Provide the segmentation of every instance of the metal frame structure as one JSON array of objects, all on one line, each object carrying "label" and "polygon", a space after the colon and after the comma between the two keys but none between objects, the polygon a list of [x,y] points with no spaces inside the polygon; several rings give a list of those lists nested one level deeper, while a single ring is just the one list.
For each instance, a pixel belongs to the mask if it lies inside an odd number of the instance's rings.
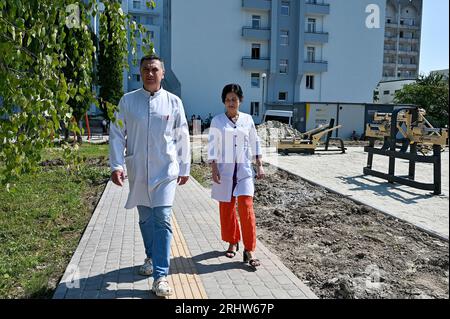
[{"label": "metal frame structure", "polygon": [[[364,175],[370,175],[387,180],[390,183],[397,183],[419,189],[430,190],[436,195],[441,195],[441,148],[446,145],[448,137],[448,129],[435,128],[424,118],[425,110],[418,108],[408,108],[395,109],[392,114],[386,113],[375,113],[374,118],[375,124],[367,124],[366,131],[366,135],[369,139],[369,146],[365,147],[364,151],[368,153],[368,157],[367,166],[363,169]],[[433,163],[434,183],[424,183],[415,181],[415,164],[418,163]],[[373,159],[374,154],[385,156],[389,156],[389,170],[387,174],[372,169]],[[395,175],[395,162],[396,158],[409,160],[409,170],[407,178]],[[431,156],[417,154],[418,149],[431,145],[433,153]],[[384,138],[384,144],[381,149],[375,148],[375,139]],[[400,132],[402,138],[396,138]],[[399,141],[402,146],[396,146]]]},{"label": "metal frame structure", "polygon": [[[346,149],[344,143],[342,139],[337,137],[331,137],[333,131],[339,129],[342,125],[334,126],[334,119],[331,119],[328,125],[319,127],[301,134],[301,138],[291,137],[286,137],[280,140],[277,147],[278,151],[283,153],[287,155],[289,152],[296,153],[304,153],[313,154],[317,151],[327,151],[331,152],[334,151],[338,151],[345,154]],[[340,142],[340,146],[336,149],[329,149],[329,142],[332,140],[336,140]],[[317,149],[319,142],[326,133],[325,147],[322,149]]]}]

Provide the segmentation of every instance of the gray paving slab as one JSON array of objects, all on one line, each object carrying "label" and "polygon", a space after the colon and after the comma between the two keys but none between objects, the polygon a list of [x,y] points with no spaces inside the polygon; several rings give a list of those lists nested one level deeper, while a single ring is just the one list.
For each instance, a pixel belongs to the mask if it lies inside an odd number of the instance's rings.
[{"label": "gray paving slab", "polygon": [[[261,267],[255,272],[243,262],[242,250],[238,252],[235,258],[229,259],[222,255],[229,245],[220,239],[220,225],[218,203],[210,198],[210,190],[203,187],[195,180],[191,180],[187,185],[178,188],[174,205],[174,213],[183,235],[189,238],[196,238],[202,240],[186,240],[187,245],[191,252],[192,258],[209,298],[267,298],[271,299],[278,298],[306,298],[317,299],[316,295],[302,282],[272,253],[258,239],[257,244],[257,256],[262,262]],[[265,260],[270,260],[269,267],[276,265],[270,269],[266,269]],[[275,288],[267,287],[266,283],[276,283]],[[261,293],[257,293],[259,284],[262,288]],[[257,276],[260,271],[265,276]],[[285,290],[282,285],[287,285]],[[199,201],[203,205],[198,205]]]},{"label": "gray paving slab", "polygon": [[[54,294],[53,299],[69,298],[74,299],[137,298],[152,299],[156,298],[150,291],[152,279],[140,276],[136,273],[145,256],[143,243],[139,231],[137,210],[124,210],[128,189],[128,183],[121,188],[115,186],[109,181],[73,256]],[[209,192],[192,178],[187,185],[178,188],[173,212],[191,254],[194,266],[205,288],[208,298],[308,298],[317,299],[316,295],[289,270],[261,242],[257,242],[258,256],[263,262],[260,270],[254,272],[242,262],[241,252],[233,259],[224,258],[225,243],[220,240],[218,205],[209,197]],[[171,264],[171,273],[192,273],[187,260],[183,258],[175,258]],[[258,276],[258,271],[265,276]],[[263,261],[268,261],[266,267]],[[271,282],[276,284],[271,287]]]},{"label": "gray paving slab", "polygon": [[[297,175],[315,184],[323,186],[333,191],[344,195],[358,202],[372,207],[397,218],[411,223],[428,232],[448,241],[449,233],[449,153],[448,149],[442,153],[442,169],[441,174],[442,186],[442,195],[434,196],[431,192],[397,184],[390,184],[386,181],[376,177],[363,175],[363,169],[367,164],[367,155],[362,147],[348,147],[346,154],[330,153],[317,153],[313,155],[297,154],[289,154],[289,156],[269,156],[264,159],[270,163],[280,168]],[[426,163],[416,163],[416,180],[425,183],[433,183],[433,165]],[[373,162],[373,169],[386,173],[388,172],[388,157],[375,155]],[[396,159],[396,175],[408,176],[408,161]]]}]

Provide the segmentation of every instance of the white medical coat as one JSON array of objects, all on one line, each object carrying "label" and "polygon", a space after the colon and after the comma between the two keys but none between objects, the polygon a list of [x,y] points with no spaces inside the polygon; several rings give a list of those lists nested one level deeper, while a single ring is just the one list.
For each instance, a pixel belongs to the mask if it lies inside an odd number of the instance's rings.
[{"label": "white medical coat", "polygon": [[182,102],[180,98],[162,89],[152,95],[142,88],[124,95],[120,101],[116,119],[122,121],[123,127],[119,126],[118,121],[110,127],[110,161],[111,171],[124,170],[125,163],[128,177],[130,190],[125,208],[130,209],[140,205],[149,207],[172,206],[174,199],[178,176],[189,176],[190,170],[190,146],[188,126]]},{"label": "white medical coat", "polygon": [[[254,179],[255,173],[252,167],[252,161],[257,155],[261,156],[261,147],[253,119],[250,115],[240,112],[238,120],[234,123],[223,113],[216,116],[212,119],[209,133],[208,150],[208,162],[216,160],[221,179],[219,184],[213,182],[212,186],[211,197],[216,200],[223,202],[230,202],[232,196],[254,196]],[[236,166],[236,185],[233,192],[233,177]]]}]

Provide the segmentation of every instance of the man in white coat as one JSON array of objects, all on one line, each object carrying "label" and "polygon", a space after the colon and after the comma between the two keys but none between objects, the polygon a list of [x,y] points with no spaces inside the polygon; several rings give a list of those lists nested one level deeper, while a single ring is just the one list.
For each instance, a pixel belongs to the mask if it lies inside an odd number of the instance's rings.
[{"label": "man in white coat", "polygon": [[164,90],[160,85],[164,77],[164,64],[157,56],[146,56],[141,59],[140,72],[144,87],[124,95],[120,101],[115,124],[110,127],[110,162],[112,174],[111,179],[117,186],[122,186],[126,177],[124,170],[126,165],[126,169],[130,190],[125,208],[130,209],[137,207],[139,215],[139,223],[147,257],[139,272],[142,275],[153,275],[154,280],[152,287],[153,292],[159,296],[168,296],[172,294],[172,290],[167,280],[170,263],[170,245],[172,237],[170,218],[177,184],[182,186],[189,180],[190,166],[190,147],[188,127],[182,102],[178,97]]}]

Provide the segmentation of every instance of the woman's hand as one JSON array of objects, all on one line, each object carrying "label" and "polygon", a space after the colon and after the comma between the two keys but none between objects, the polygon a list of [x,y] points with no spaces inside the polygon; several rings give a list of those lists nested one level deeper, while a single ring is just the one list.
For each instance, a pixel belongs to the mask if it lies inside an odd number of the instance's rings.
[{"label": "woman's hand", "polygon": [[261,179],[265,178],[265,173],[264,169],[262,165],[258,165],[256,168],[256,174],[257,172],[256,177],[257,179]]},{"label": "woman's hand", "polygon": [[220,184],[220,174],[217,165],[217,163],[213,162],[211,164],[212,174],[212,178],[215,183]]}]

